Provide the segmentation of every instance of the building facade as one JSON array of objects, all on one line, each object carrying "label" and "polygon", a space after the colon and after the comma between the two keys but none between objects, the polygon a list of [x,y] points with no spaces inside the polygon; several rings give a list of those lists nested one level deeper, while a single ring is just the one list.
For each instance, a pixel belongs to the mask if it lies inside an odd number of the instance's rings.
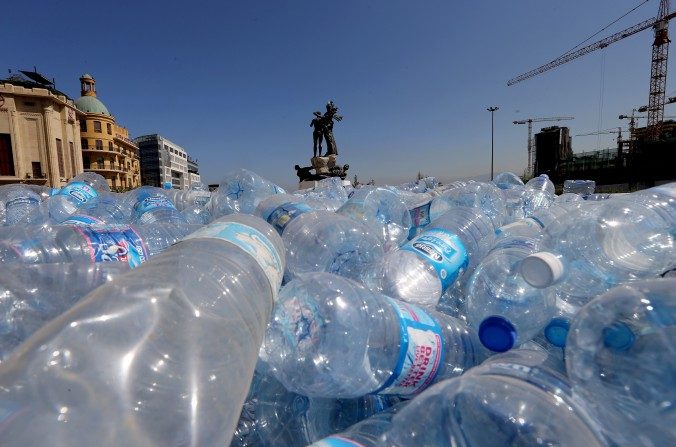
[{"label": "building facade", "polygon": [[552,127],[542,128],[540,132],[535,135],[535,166],[534,175],[547,174],[551,176],[557,171],[559,164],[572,156],[572,139],[569,133],[569,127],[550,126]]},{"label": "building facade", "polygon": [[70,98],[53,88],[50,82],[37,73],[30,73],[40,82],[35,82],[15,75],[5,80],[0,80],[0,184],[15,183],[29,183],[55,187],[62,187],[73,177],[83,171],[79,124],[78,120],[81,115]]},{"label": "building facade", "polygon": [[94,172],[106,178],[111,189],[119,191],[132,189],[141,185],[140,164],[138,147],[129,137],[128,130],[116,123],[115,117],[111,115],[106,107],[97,97],[95,78],[85,73],[80,79],[81,85],[81,96],[74,103],[81,113],[80,130],[83,170]]},{"label": "building facade", "polygon": [[[158,134],[152,134],[135,138],[134,142],[138,145],[141,162],[141,180],[143,185],[162,187],[168,183],[175,189],[186,189],[199,178],[197,162],[189,158],[186,151],[181,147],[168,139]],[[193,172],[189,172],[189,163],[191,168]]]},{"label": "building facade", "polygon": [[199,183],[201,183],[201,178],[199,173],[198,162],[188,156],[187,161],[187,166],[189,177],[189,186]]}]

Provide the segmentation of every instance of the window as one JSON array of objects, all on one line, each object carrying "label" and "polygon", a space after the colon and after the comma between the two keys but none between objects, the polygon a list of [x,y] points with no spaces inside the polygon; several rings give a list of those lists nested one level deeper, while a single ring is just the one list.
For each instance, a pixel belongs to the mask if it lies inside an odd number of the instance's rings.
[{"label": "window", "polygon": [[77,172],[77,167],[76,163],[74,146],[73,142],[69,142],[69,148],[71,163],[71,176],[75,176],[76,170]]},{"label": "window", "polygon": [[88,140],[86,139],[81,139],[81,146],[83,150],[85,150],[89,149],[88,144]]},{"label": "window", "polygon": [[107,133],[110,135],[112,135],[112,127],[110,123],[107,123]]},{"label": "window", "polygon": [[0,176],[15,176],[14,164],[11,140],[10,134],[6,134],[2,133],[4,134],[0,134]]},{"label": "window", "polygon": [[95,139],[96,149],[99,150],[103,150],[103,147],[102,140],[98,139],[96,141]]},{"label": "window", "polygon": [[97,164],[99,169],[103,169],[104,167],[104,159],[103,157],[99,157],[97,160]]},{"label": "window", "polygon": [[101,127],[101,122],[99,121],[94,121],[94,131],[100,133],[102,128]]},{"label": "window", "polygon": [[114,142],[110,141],[108,143],[108,150],[112,152],[113,150],[113,143]]},{"label": "window", "polygon": [[32,172],[33,178],[43,178],[42,170],[41,168],[41,164],[38,160],[38,162],[33,161],[31,165],[32,165]]},{"label": "window", "polygon": [[59,174],[60,177],[64,178],[65,176],[65,169],[63,153],[62,140],[61,140],[57,138],[56,140],[57,158]]},{"label": "window", "polygon": [[80,123],[80,128],[81,132],[87,132],[87,124],[85,120],[81,120]]}]

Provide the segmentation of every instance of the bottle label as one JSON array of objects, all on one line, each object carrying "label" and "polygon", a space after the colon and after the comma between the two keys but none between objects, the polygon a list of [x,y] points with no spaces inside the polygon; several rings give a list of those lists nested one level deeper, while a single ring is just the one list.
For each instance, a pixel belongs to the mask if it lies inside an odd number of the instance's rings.
[{"label": "bottle label", "polygon": [[83,182],[72,182],[61,189],[58,193],[60,195],[65,195],[70,196],[74,198],[78,201],[79,205],[83,205],[92,199],[96,198],[98,195],[97,191],[92,187],[88,185]]},{"label": "bottle label", "polygon": [[32,197],[21,197],[13,199],[7,202],[6,203],[6,209],[8,209],[14,206],[25,205],[33,205],[38,203],[39,201],[36,199]]},{"label": "bottle label", "polygon": [[314,443],[308,447],[364,447],[364,445],[338,435],[333,435],[328,437]]},{"label": "bottle label", "polygon": [[148,259],[149,255],[148,251],[140,237],[132,228],[126,225],[105,225],[83,226],[79,225],[74,228],[88,241],[92,262],[108,262],[112,261],[123,262],[127,262],[131,268],[137,267]]},{"label": "bottle label", "polygon": [[174,210],[176,209],[174,205],[171,200],[164,196],[159,194],[147,197],[142,200],[135,205],[135,209],[138,215],[142,215],[147,212],[158,208],[162,208]]},{"label": "bottle label", "polygon": [[87,226],[104,224],[103,221],[94,217],[83,215],[71,215],[68,219],[61,224],[66,225],[80,225]]},{"label": "bottle label", "polygon": [[428,225],[430,222],[430,211],[431,201],[408,211],[410,212],[412,221],[412,225],[409,231],[409,239],[412,239],[416,236],[421,233],[421,229]]},{"label": "bottle label", "polygon": [[464,270],[467,266],[468,262],[468,256],[467,251],[458,236],[446,230],[438,228],[427,230],[400,248],[415,253],[433,266],[441,282],[442,288],[442,292],[446,290]]},{"label": "bottle label", "polygon": [[267,222],[274,226],[278,231],[281,234],[290,221],[301,214],[312,211],[312,208],[303,203],[295,203],[289,202],[281,205],[274,209],[268,217]]},{"label": "bottle label", "polygon": [[284,266],[280,256],[273,244],[265,235],[256,229],[247,225],[235,222],[218,222],[206,226],[187,236],[184,240],[196,238],[214,238],[224,240],[237,246],[252,256],[261,267],[269,280],[272,291],[273,299],[276,299],[281,283],[284,271]]},{"label": "bottle label", "polygon": [[416,394],[431,384],[435,378],[443,361],[444,353],[442,330],[440,326],[432,317],[419,307],[413,305],[388,298],[399,316],[401,332],[400,353],[398,362],[392,375],[376,393],[381,394],[411,395]]}]

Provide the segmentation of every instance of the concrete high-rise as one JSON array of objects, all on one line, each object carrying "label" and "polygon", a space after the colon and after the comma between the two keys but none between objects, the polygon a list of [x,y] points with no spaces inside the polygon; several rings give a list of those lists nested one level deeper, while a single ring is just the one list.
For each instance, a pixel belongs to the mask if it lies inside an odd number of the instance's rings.
[{"label": "concrete high-rise", "polygon": [[542,128],[540,132],[535,135],[535,164],[534,175],[547,174],[551,176],[556,172],[560,163],[572,156],[572,139],[569,133],[569,127],[550,126],[552,127]]},{"label": "concrete high-rise", "polygon": [[135,138],[134,141],[139,147],[141,163],[141,180],[144,185],[162,187],[169,183],[173,189],[187,189],[192,182],[199,181],[197,162],[189,158],[185,149],[168,139],[158,134],[151,134]]}]

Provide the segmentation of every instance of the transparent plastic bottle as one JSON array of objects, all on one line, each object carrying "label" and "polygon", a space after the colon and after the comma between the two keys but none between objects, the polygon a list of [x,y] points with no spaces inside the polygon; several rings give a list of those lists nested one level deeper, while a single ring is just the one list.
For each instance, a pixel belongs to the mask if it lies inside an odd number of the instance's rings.
[{"label": "transparent plastic bottle", "polygon": [[555,199],[555,187],[553,183],[545,173],[529,180],[525,185],[524,206],[524,213],[526,217],[530,216],[538,210],[540,209],[549,207]]},{"label": "transparent plastic bottle", "polygon": [[258,352],[280,283],[284,266],[284,255],[281,241],[275,230],[257,217],[240,215],[219,220],[175,245],[146,264],[96,289],[72,308],[54,319],[23,343],[9,360],[0,364],[0,382],[4,419],[0,431],[3,446],[125,446],[129,447],[203,445],[224,446],[230,443],[253,374]]},{"label": "transparent plastic bottle", "polygon": [[430,210],[431,219],[434,220],[455,207],[461,206],[478,209],[490,218],[495,228],[502,226],[505,220],[506,214],[506,205],[504,196],[501,190],[491,183],[477,182],[471,182],[464,186],[455,188],[444,192],[439,196],[433,199]]},{"label": "transparent plastic bottle", "polygon": [[128,217],[119,201],[120,200],[111,194],[106,196],[89,201],[80,208],[73,214],[68,217],[62,224],[67,225],[90,225],[113,224],[122,224],[129,223]]},{"label": "transparent plastic bottle", "polygon": [[26,265],[4,265],[0,270],[0,330],[0,361],[4,361],[17,346],[50,320],[67,310],[92,290],[129,270],[129,265],[122,263],[100,263],[94,264],[68,263],[56,263],[54,264]]},{"label": "transparent plastic bottle", "polygon": [[282,188],[253,172],[245,169],[238,169],[227,173],[221,181],[218,190],[213,193],[212,198],[217,196],[212,204],[216,206],[210,211],[216,217],[236,212],[252,214],[260,201],[268,196],[285,192]]},{"label": "transparent plastic bottle", "polygon": [[458,375],[483,360],[484,351],[464,323],[454,318],[386,297],[370,291],[359,284],[346,278],[326,273],[305,274],[283,286],[266,335],[265,346],[268,363],[277,379],[290,391],[314,397],[354,398],[370,393],[413,396],[437,380]]},{"label": "transparent plastic bottle", "polygon": [[275,194],[264,199],[259,203],[254,212],[255,215],[265,220],[273,226],[278,232],[281,235],[288,224],[295,218],[302,214],[314,210],[311,206],[307,204],[303,197],[287,194]]},{"label": "transparent plastic bottle", "polygon": [[23,221],[27,216],[36,211],[40,205],[41,199],[40,195],[22,185],[7,185],[0,189],[0,202],[2,202],[4,210],[4,225],[8,226],[15,225]]},{"label": "transparent plastic bottle", "polygon": [[594,193],[595,188],[596,184],[594,180],[565,180],[563,186],[563,193],[573,193],[578,194],[584,197]]},{"label": "transparent plastic bottle", "polygon": [[323,271],[337,274],[351,278],[358,279],[364,267],[383,256],[383,249],[379,238],[365,225],[352,219],[327,211],[314,211],[304,213],[289,222],[284,230],[283,237],[287,255],[287,278],[292,279],[303,273]]},{"label": "transparent plastic bottle", "polygon": [[132,267],[136,267],[147,260],[201,227],[197,225],[165,223],[143,225],[58,225],[28,226],[0,232],[0,262],[7,263],[41,264],[46,263],[74,262],[89,263],[114,261],[127,263]]},{"label": "transparent plastic bottle", "polygon": [[362,282],[370,289],[401,300],[425,306],[435,306],[444,292],[468,269],[473,269],[488,249],[487,242],[481,241],[487,236],[492,237],[495,230],[489,218],[475,208],[455,207],[448,212],[428,225],[424,231],[398,250],[389,252],[365,268],[361,277]]},{"label": "transparent plastic bottle", "polygon": [[63,222],[71,215],[87,203],[99,197],[110,193],[110,189],[107,182],[101,175],[91,172],[84,172],[76,176],[66,185],[48,199],[49,215],[57,222]]},{"label": "transparent plastic bottle", "polygon": [[368,226],[374,234],[378,234],[386,251],[396,248],[407,240],[412,223],[408,208],[395,191],[386,188],[374,187],[366,187],[358,189],[343,206],[336,211],[337,214],[344,215],[361,222]]},{"label": "transparent plastic bottle", "polygon": [[369,395],[353,399],[310,398],[289,391],[268,372],[263,372],[257,367],[230,447],[271,446],[304,447],[316,440],[346,429],[364,419],[389,407],[399,399],[385,396]]},{"label": "transparent plastic bottle", "polygon": [[582,308],[572,322],[566,347],[566,363],[574,391],[591,403],[594,414],[602,423],[605,434],[619,445],[635,445],[660,446],[673,444],[676,415],[673,409],[676,393],[674,383],[676,371],[676,279],[660,278],[634,282],[619,286],[594,299]]},{"label": "transparent plastic bottle", "polygon": [[507,190],[521,187],[525,186],[521,178],[515,174],[511,172],[501,172],[494,176],[492,181],[496,186],[502,190]]},{"label": "transparent plastic bottle", "polygon": [[131,223],[146,224],[160,222],[187,223],[185,219],[176,208],[164,189],[148,186],[142,186],[126,193],[122,202],[122,207],[129,214]]},{"label": "transparent plastic bottle", "polygon": [[468,374],[436,384],[414,399],[393,417],[390,428],[380,439],[379,445],[388,447],[419,446],[452,447],[456,446],[471,447],[502,446],[534,446],[538,445],[602,447],[607,445],[591,421],[581,416],[558,394],[553,393],[527,380],[502,374],[473,374]]},{"label": "transparent plastic bottle", "polygon": [[555,298],[543,295],[541,290],[533,287],[524,281],[519,270],[521,261],[534,252],[535,242],[514,238],[509,244],[494,250],[481,261],[469,280],[467,288],[466,315],[471,326],[478,334],[479,338],[485,347],[496,352],[504,352],[533,338],[544,328],[556,312]]},{"label": "transparent plastic bottle", "polygon": [[330,211],[335,211],[341,207],[348,199],[348,194],[339,177],[331,177],[329,178],[320,180],[314,188],[298,191],[293,194],[303,197],[307,204],[314,209],[320,209]]}]

